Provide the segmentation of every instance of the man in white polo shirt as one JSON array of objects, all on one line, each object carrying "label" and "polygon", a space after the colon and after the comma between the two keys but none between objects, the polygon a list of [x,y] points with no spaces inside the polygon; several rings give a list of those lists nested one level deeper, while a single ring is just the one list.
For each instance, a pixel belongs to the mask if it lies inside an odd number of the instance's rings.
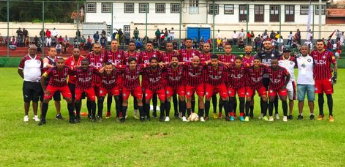
[{"label": "man in white polo shirt", "polygon": [[307,93],[308,100],[308,104],[310,111],[311,115],[310,116],[310,120],[314,120],[314,110],[315,90],[315,83],[313,75],[314,62],[312,57],[308,54],[308,47],[307,45],[303,45],[300,49],[300,55],[296,60],[298,68],[297,88],[298,92],[298,98],[299,104],[298,102],[299,113],[298,120],[302,120],[303,119],[302,110],[303,112],[305,94]]},{"label": "man in white polo shirt", "polygon": [[29,120],[29,116],[28,116],[30,105],[31,100],[34,113],[34,117],[33,118],[36,122],[40,121],[37,115],[38,103],[39,100],[42,95],[42,89],[40,83],[41,75],[41,71],[43,67],[43,62],[40,56],[36,55],[37,51],[37,47],[35,45],[31,45],[29,49],[29,53],[22,58],[18,68],[18,73],[23,79],[24,80],[23,87],[24,107],[25,111],[24,122],[28,122]]}]

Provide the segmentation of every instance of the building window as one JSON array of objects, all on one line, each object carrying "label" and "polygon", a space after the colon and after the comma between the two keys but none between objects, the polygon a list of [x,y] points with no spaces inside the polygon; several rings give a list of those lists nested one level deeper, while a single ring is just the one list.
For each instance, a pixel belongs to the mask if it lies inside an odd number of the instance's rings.
[{"label": "building window", "polygon": [[86,12],[89,13],[96,13],[96,3],[87,3],[86,6]]},{"label": "building window", "polygon": [[279,6],[277,5],[271,5],[270,8],[270,22],[279,22],[279,14],[280,16],[279,11]]},{"label": "building window", "polygon": [[[219,13],[219,4],[214,4],[214,7],[213,4],[209,4],[209,14],[212,15],[213,15],[213,13],[216,15],[220,14]],[[214,8],[214,12],[213,10]]]},{"label": "building window", "polygon": [[239,5],[239,21],[242,22],[246,22],[247,20],[247,16],[248,12],[247,9],[247,5]]},{"label": "building window", "polygon": [[124,3],[124,13],[134,13],[134,3]]},{"label": "building window", "polygon": [[149,13],[149,7],[148,3],[139,3],[139,13],[147,13],[145,12]]},{"label": "building window", "polygon": [[295,14],[294,7],[296,6],[292,5],[285,5],[285,22],[292,22],[296,21],[294,19]]},{"label": "building window", "polygon": [[234,13],[234,5],[230,4],[225,4],[224,7],[224,14],[226,14],[233,15]]},{"label": "building window", "polygon": [[255,16],[254,20],[255,18],[255,22],[264,22],[264,5],[255,5],[254,8]]},{"label": "building window", "polygon": [[300,5],[300,15],[308,15],[309,9],[309,5]]},{"label": "building window", "polygon": [[190,1],[189,6],[189,14],[198,14],[199,12],[199,0],[190,0],[189,3]]},{"label": "building window", "polygon": [[158,13],[165,13],[165,3],[156,3],[155,6],[155,12]]},{"label": "building window", "polygon": [[102,6],[101,10],[102,8],[101,12],[102,10],[102,13],[111,13],[111,7],[112,3],[102,3],[101,7]]},{"label": "building window", "polygon": [[[319,15],[319,5],[315,5],[315,15]],[[321,11],[321,15],[325,15],[325,7],[327,6],[323,5],[322,6]]]},{"label": "building window", "polygon": [[178,3],[171,3],[170,8],[170,13],[180,13],[180,4]]}]

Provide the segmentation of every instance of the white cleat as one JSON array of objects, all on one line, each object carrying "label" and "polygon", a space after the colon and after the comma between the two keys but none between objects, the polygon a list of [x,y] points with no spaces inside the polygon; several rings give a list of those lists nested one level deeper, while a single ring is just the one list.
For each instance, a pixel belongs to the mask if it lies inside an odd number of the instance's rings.
[{"label": "white cleat", "polygon": [[170,120],[171,119],[167,116],[165,119],[165,122],[169,122]]},{"label": "white cleat", "polygon": [[29,121],[29,117],[30,116],[26,115],[24,117],[24,122],[28,122]]},{"label": "white cleat", "polygon": [[200,117],[200,121],[202,122],[205,122],[204,117]]},{"label": "white cleat", "polygon": [[183,122],[188,122],[185,116],[183,116],[182,119]]},{"label": "white cleat", "polygon": [[35,122],[39,122],[40,120],[38,116],[36,114],[33,118]]},{"label": "white cleat", "polygon": [[278,121],[280,119],[279,114],[275,114],[275,117]]},{"label": "white cleat", "polygon": [[270,116],[268,121],[273,122],[274,120],[273,116]]},{"label": "white cleat", "polygon": [[263,119],[264,118],[264,114],[263,116],[262,112],[258,118],[259,119]]},{"label": "white cleat", "polygon": [[283,121],[286,122],[288,121],[287,116],[283,116]]}]

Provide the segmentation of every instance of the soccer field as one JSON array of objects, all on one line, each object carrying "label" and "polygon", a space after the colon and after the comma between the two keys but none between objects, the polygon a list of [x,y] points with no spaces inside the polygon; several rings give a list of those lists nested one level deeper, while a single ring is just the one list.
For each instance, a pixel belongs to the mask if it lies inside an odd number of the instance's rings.
[{"label": "soccer field", "polygon": [[[124,123],[117,123],[113,117],[100,123],[88,122],[85,116],[80,124],[69,124],[66,102],[62,102],[62,114],[66,120],[55,120],[55,113],[54,102],[50,103],[47,119],[47,125],[39,126],[32,119],[32,110],[30,110],[30,123],[23,123],[24,113],[22,91],[22,81],[17,72],[17,68],[0,68],[0,125],[1,129],[0,138],[0,166],[331,166],[345,166],[345,116],[343,106],[345,95],[345,70],[338,70],[338,82],[335,86],[334,103],[334,113],[335,123],[328,122],[328,109],[325,105],[326,120],[320,121],[309,121],[309,109],[305,105],[303,121],[297,121],[297,102],[295,102],[294,119],[285,123],[281,120],[273,122],[266,122],[257,119],[259,112],[258,100],[256,97],[255,118],[249,122],[241,122],[237,120],[233,122],[212,119],[206,122],[184,123],[179,119],[173,118],[167,123],[154,119],[149,122],[140,122],[132,117],[133,112],[132,105],[129,109],[129,119]],[[317,100],[315,112],[318,116]],[[82,111],[86,111],[85,102]],[[282,115],[281,106],[279,111]],[[115,107],[113,102],[113,113]]]}]

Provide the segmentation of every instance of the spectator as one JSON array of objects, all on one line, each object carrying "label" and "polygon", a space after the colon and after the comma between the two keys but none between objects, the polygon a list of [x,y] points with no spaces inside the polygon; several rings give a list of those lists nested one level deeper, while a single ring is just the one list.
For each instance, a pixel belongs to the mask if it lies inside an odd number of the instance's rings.
[{"label": "spectator", "polygon": [[58,39],[57,40],[58,43],[63,43],[63,39],[64,40],[61,35],[60,35]]},{"label": "spectator", "polygon": [[69,45],[69,39],[66,34],[65,37],[63,40],[63,46],[62,44],[63,48],[63,53],[66,53],[68,49]]},{"label": "spectator", "polygon": [[292,36],[292,32],[291,30],[288,36],[287,45],[290,46],[292,45],[293,35]]},{"label": "spectator", "polygon": [[342,35],[342,33],[338,30],[340,29],[337,29],[335,35],[336,35],[336,39],[339,39],[339,41]]},{"label": "spectator", "polygon": [[81,34],[79,30],[77,30],[76,33],[77,38],[80,38],[81,36]]},{"label": "spectator", "polygon": [[238,46],[239,49],[244,49],[244,44],[245,46],[244,41],[244,40],[241,36],[239,39]]},{"label": "spectator", "polygon": [[62,43],[57,43],[56,48],[57,53],[60,57],[61,55],[62,47]]},{"label": "spectator", "polygon": [[[124,38],[124,41],[122,36],[123,36],[123,31],[122,33],[121,27],[118,31],[118,35],[119,41],[120,44],[126,41],[125,40]],[[122,39],[123,41],[121,41]]]},{"label": "spectator", "polygon": [[266,29],[262,35],[262,39],[264,40],[267,39],[268,35],[268,33]]},{"label": "spectator", "polygon": [[170,35],[171,41],[174,41],[174,28],[172,27],[170,31]]},{"label": "spectator", "polygon": [[168,32],[167,28],[165,28],[164,37],[165,37],[164,40],[167,40],[168,38],[169,33]]},{"label": "spectator", "polygon": [[133,34],[134,34],[135,39],[138,40],[139,36],[139,30],[136,28],[138,27],[136,27]]},{"label": "spectator", "polygon": [[157,29],[155,33],[156,39],[159,40],[161,35],[161,33],[159,29]]},{"label": "spectator", "polygon": [[75,38],[73,40],[73,44],[74,48],[79,48],[79,43],[78,38],[76,35]]},{"label": "spectator", "polygon": [[281,37],[280,35],[278,41],[277,39],[278,49],[281,50],[282,50],[283,45],[284,43],[282,35]]},{"label": "spectator", "polygon": [[135,45],[136,43],[136,48],[139,50],[141,50],[142,42],[140,38],[138,38],[137,37],[136,41]]},{"label": "spectator", "polygon": [[106,46],[107,41],[106,37],[102,34],[102,36],[100,40],[100,43],[103,48],[107,47]]},{"label": "spectator", "polygon": [[276,34],[275,33],[275,38],[274,39],[278,41],[278,40],[280,37],[280,32],[278,30]]},{"label": "spectator", "polygon": [[307,34],[307,41],[311,41],[311,43],[313,39],[313,35],[311,30],[310,28]]},{"label": "spectator", "polygon": [[99,37],[99,32],[97,30],[96,32],[93,36],[94,42],[97,43],[98,43]]},{"label": "spectator", "polygon": [[91,37],[89,35],[88,37],[85,49],[88,50],[90,50],[91,49],[92,41]]},{"label": "spectator", "polygon": [[46,33],[46,46],[50,47],[51,45],[51,31],[48,29],[47,28],[45,35]]},{"label": "spectator", "polygon": [[116,37],[117,35],[117,31],[115,29],[111,37],[112,40],[117,39]]},{"label": "spectator", "polygon": [[241,31],[239,34],[239,38],[242,38],[244,40],[246,35],[243,30],[242,28]]},{"label": "spectator", "polygon": [[222,50],[222,40],[219,36],[217,39],[217,48],[219,52]]},{"label": "spectator", "polygon": [[16,46],[21,47],[22,45],[23,36],[23,32],[20,27],[19,28],[16,33],[17,33]]},{"label": "spectator", "polygon": [[44,30],[42,29],[40,32],[41,41],[44,41],[45,37],[45,35],[46,35]]},{"label": "spectator", "polygon": [[80,47],[84,48],[85,46],[86,40],[84,36],[82,36],[80,40]]},{"label": "spectator", "polygon": [[24,27],[23,29],[23,37],[25,40],[28,36],[28,32]]},{"label": "spectator", "polygon": [[247,44],[250,45],[251,43],[251,38],[252,40],[251,35],[251,34],[248,30],[247,33]]},{"label": "spectator", "polygon": [[239,36],[237,32],[235,30],[232,37],[232,45],[237,45],[238,40],[238,36]]},{"label": "spectator", "polygon": [[28,36],[26,36],[24,43],[25,47],[28,47],[30,44],[30,37]]},{"label": "spectator", "polygon": [[217,40],[219,38],[222,38],[220,30],[218,29],[216,36]]},{"label": "spectator", "polygon": [[51,36],[56,38],[59,34],[59,33],[55,28],[55,26],[51,32]]},{"label": "spectator", "polygon": [[301,45],[301,34],[299,29],[297,29],[297,31],[295,35],[298,45]]},{"label": "spectator", "polygon": [[275,39],[276,34],[274,34],[276,33],[272,30],[270,34],[270,38],[273,39]]},{"label": "spectator", "polygon": [[34,43],[37,48],[39,44],[39,37],[38,39],[37,34],[34,38]]},{"label": "spectator", "polygon": [[260,34],[255,38],[254,42],[255,40],[255,47],[256,51],[260,51],[262,46],[262,39],[260,35]]},{"label": "spectator", "polygon": [[56,37],[53,36],[51,39],[51,43],[52,47],[55,47],[57,43],[57,41]]},{"label": "spectator", "polygon": [[344,41],[345,35],[344,37],[344,32],[342,32],[342,34],[340,38],[340,42],[343,47],[344,45]]},{"label": "spectator", "polygon": [[104,36],[106,36],[106,32],[103,28],[101,34]]},{"label": "spectator", "polygon": [[10,39],[10,45],[14,45],[17,46],[17,38],[15,36],[11,36],[13,37]]},{"label": "spectator", "polygon": [[19,37],[23,36],[23,32],[20,27],[19,27],[17,31],[16,30],[17,36],[18,37]]}]

